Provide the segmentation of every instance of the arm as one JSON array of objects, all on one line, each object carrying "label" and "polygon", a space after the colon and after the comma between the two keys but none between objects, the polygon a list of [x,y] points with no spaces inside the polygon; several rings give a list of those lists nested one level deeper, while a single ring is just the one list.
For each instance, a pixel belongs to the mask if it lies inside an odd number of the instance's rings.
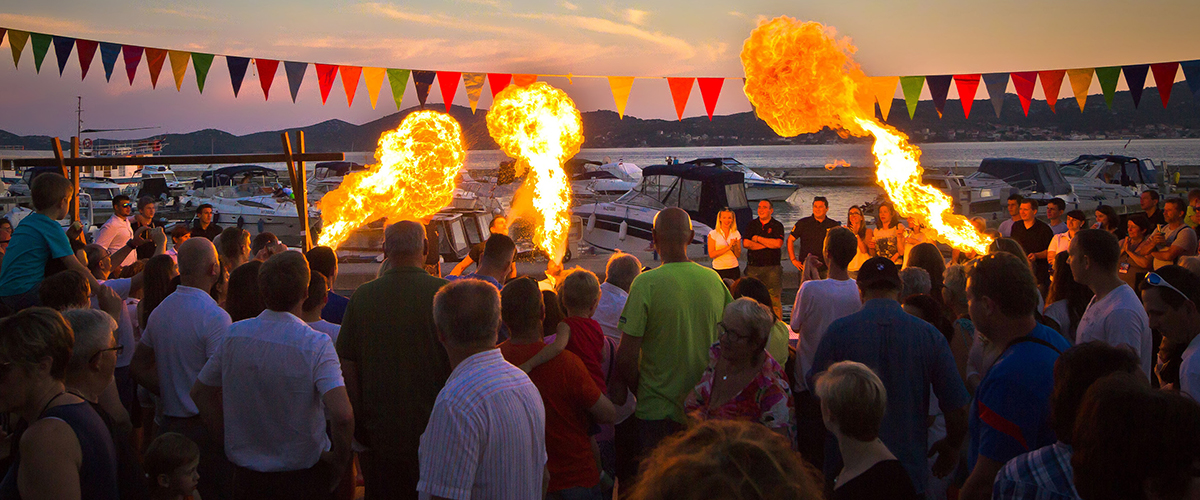
[{"label": "arm", "polygon": [[98,402],[101,407],[109,414],[113,421],[114,427],[127,433],[132,431],[133,427],[130,418],[129,414],[121,403],[115,380],[110,381],[110,382],[101,395]]},{"label": "arm", "polygon": [[130,366],[131,374],[134,379],[137,383],[156,395],[161,395],[154,350],[145,344],[139,342]]},{"label": "arm", "polygon": [[750,239],[743,241],[743,245],[750,250],[758,250],[765,249],[766,246],[757,241],[758,236],[754,236]]},{"label": "arm", "polygon": [[992,487],[997,474],[1004,464],[1000,462],[981,456],[977,460],[974,468],[963,487],[959,498],[963,500],[987,500],[991,498],[992,492]]},{"label": "arm", "polygon": [[597,423],[602,424],[613,424],[616,420],[616,408],[612,402],[604,395],[600,395],[598,399],[594,405],[588,409],[588,413],[594,418]]},{"label": "arm", "polygon": [[614,382],[610,388],[610,395],[614,404],[624,406],[629,388],[636,388],[639,376],[639,363],[641,352],[642,338],[623,333],[616,355],[616,367],[618,376],[613,379]]},{"label": "arm", "polygon": [[555,341],[551,344],[544,348],[519,367],[527,374],[537,367],[555,357],[566,349],[570,336],[570,328],[564,323],[559,323],[556,328]]},{"label": "arm", "polygon": [[1152,266],[1152,259],[1149,255],[1149,250],[1148,239],[1144,239],[1141,244],[1134,248],[1129,248],[1126,246],[1123,250],[1138,267],[1148,268]]},{"label": "arm", "polygon": [[968,423],[967,406],[945,413],[946,431],[946,437],[933,444],[928,452],[928,456],[938,455],[937,459],[932,468],[932,472],[935,477],[942,478],[948,475],[958,463],[959,453],[964,439],[968,431]]},{"label": "arm", "polygon": [[707,249],[709,257],[714,259],[731,251],[731,246],[722,246],[718,245],[714,238],[710,235],[707,239]]},{"label": "arm", "polygon": [[360,372],[356,362],[347,360],[346,358],[339,358],[346,390],[352,407],[362,409],[362,399],[361,386],[359,382],[360,376]]},{"label": "arm", "polygon": [[215,442],[224,443],[223,407],[221,388],[206,385],[198,380],[191,390],[190,394],[197,407],[200,416]]},{"label": "arm", "polygon": [[803,269],[803,265],[796,257],[794,247],[794,243],[797,238],[793,235],[789,235],[786,243],[788,256],[793,265],[799,269]]},{"label": "arm", "polygon": [[82,263],[79,260],[74,254],[59,258],[60,261],[66,268],[79,273],[87,279],[91,289],[94,291],[98,290],[101,286],[89,269]]},{"label": "arm", "polygon": [[460,276],[470,265],[474,263],[473,259],[469,255],[466,257],[456,265],[448,275],[451,276]]},{"label": "arm", "polygon": [[758,241],[762,244],[764,248],[769,249],[780,249],[784,244],[783,238],[772,238],[759,236],[757,237]]},{"label": "arm", "polygon": [[325,392],[322,398],[325,408],[326,418],[330,423],[331,431],[331,450],[322,453],[321,459],[332,465],[337,473],[333,475],[334,479],[334,488],[339,480],[342,472],[351,459],[351,443],[354,430],[354,416],[346,387],[340,386]]},{"label": "arm", "polygon": [[79,474],[79,469],[82,463],[82,451],[77,437],[69,425],[61,420],[53,419],[43,419],[32,424],[21,438],[21,466],[18,470],[17,487],[22,498],[29,500],[79,499],[82,495]]}]

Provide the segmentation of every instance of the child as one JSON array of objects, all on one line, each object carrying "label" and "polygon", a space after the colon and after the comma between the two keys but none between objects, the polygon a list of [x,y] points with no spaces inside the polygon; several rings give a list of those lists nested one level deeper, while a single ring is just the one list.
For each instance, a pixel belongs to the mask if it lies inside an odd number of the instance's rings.
[{"label": "child", "polygon": [[194,442],[181,434],[168,432],[157,437],[150,445],[144,457],[144,468],[153,500],[183,500],[189,498],[193,500],[201,500],[196,489],[199,477],[197,470],[199,463],[199,448]]},{"label": "child", "polygon": [[563,321],[570,329],[570,338],[565,348],[582,359],[586,368],[602,392],[606,392],[605,378],[601,363],[604,347],[605,336],[599,323],[591,318],[598,306],[601,292],[599,281],[595,274],[585,269],[575,268],[559,279],[556,287],[560,302],[566,315]]},{"label": "child", "polygon": [[308,292],[308,296],[302,304],[302,310],[301,319],[314,329],[330,336],[332,341],[336,343],[341,326],[321,319],[321,313],[328,300],[329,291],[326,277],[320,271],[312,270]]}]

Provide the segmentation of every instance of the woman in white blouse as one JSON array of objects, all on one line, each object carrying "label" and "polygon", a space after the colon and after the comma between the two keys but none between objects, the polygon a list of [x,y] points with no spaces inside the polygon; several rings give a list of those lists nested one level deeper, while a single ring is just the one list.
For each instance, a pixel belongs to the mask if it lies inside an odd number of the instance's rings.
[{"label": "woman in white blouse", "polygon": [[708,254],[712,259],[712,266],[723,279],[736,280],[740,278],[739,261],[742,249],[741,236],[737,229],[734,215],[731,210],[726,209],[719,212],[717,226],[708,234],[707,245]]}]

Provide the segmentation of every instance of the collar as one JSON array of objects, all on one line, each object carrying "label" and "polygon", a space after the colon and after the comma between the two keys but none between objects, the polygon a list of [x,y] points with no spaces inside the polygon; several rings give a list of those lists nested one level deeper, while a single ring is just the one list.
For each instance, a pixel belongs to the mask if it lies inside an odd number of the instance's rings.
[{"label": "collar", "polygon": [[899,311],[902,310],[899,301],[888,299],[878,299],[871,299],[862,304],[862,310],[874,309],[885,310],[895,310]]},{"label": "collar", "polygon": [[607,282],[601,283],[601,290],[603,295],[611,295],[619,297],[627,297],[629,293],[617,286]]},{"label": "collar", "polygon": [[495,364],[504,360],[502,353],[498,348],[493,348],[473,355],[466,358],[456,366],[448,378],[447,383],[459,376],[464,372],[472,369],[476,365],[481,365],[485,366]]},{"label": "collar", "polygon": [[269,309],[266,309],[256,317],[256,319],[275,322],[290,323],[307,326],[308,324],[299,318],[289,312],[274,311]]}]

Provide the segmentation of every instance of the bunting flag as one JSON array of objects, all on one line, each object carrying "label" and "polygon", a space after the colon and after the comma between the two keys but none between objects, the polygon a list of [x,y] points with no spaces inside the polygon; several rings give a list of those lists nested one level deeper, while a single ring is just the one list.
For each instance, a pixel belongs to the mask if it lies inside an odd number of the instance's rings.
[{"label": "bunting flag", "polygon": [[899,79],[902,88],[910,118],[914,117],[919,97],[924,86],[925,76],[906,76]]},{"label": "bunting flag", "polygon": [[121,51],[121,45],[113,43],[99,42],[99,48],[101,53],[102,63],[104,67],[106,75],[106,82],[111,82],[111,77],[115,68],[116,61]]},{"label": "bunting flag", "polygon": [[679,121],[681,121],[688,100],[695,81],[695,78],[667,78],[669,87],[675,107]]},{"label": "bunting flag", "polygon": [[260,84],[264,94],[264,100],[269,100],[269,91],[277,72],[280,61],[268,59],[256,58],[254,61],[259,76]]},{"label": "bunting flag", "polygon": [[122,48],[122,56],[124,60],[127,74],[131,86],[132,86],[137,69],[142,57],[144,49],[142,47],[125,45]]},{"label": "bunting flag", "polygon": [[619,116],[622,119],[635,77],[619,77],[609,76],[607,78],[612,92]]},{"label": "bunting flag", "polygon": [[7,31],[7,29],[5,28],[0,28],[0,42],[1,44]]},{"label": "bunting flag", "polygon": [[944,111],[944,107],[953,76],[954,75],[935,75],[933,76],[926,76],[926,80],[939,117],[942,118]]},{"label": "bunting flag", "polygon": [[996,116],[999,118],[1001,114],[1009,80],[1009,73],[992,73],[983,75],[983,79],[987,88]]},{"label": "bunting flag", "polygon": [[450,112],[454,96],[456,93],[461,76],[461,72],[437,71],[437,78],[447,113]]},{"label": "bunting flag", "polygon": [[1026,72],[1015,72],[1011,73],[1011,79],[1016,90],[1026,117],[1028,116],[1030,106],[1037,77],[1037,71],[1030,71]]},{"label": "bunting flag", "polygon": [[377,67],[363,67],[362,71],[369,97],[372,109],[376,108],[378,98],[382,85],[382,83],[386,75],[386,69]]},{"label": "bunting flag", "polygon": [[288,82],[290,94],[295,104],[300,86],[304,78],[307,68],[309,64],[305,62],[284,61],[285,72]]},{"label": "bunting flag", "polygon": [[854,98],[862,112],[868,115],[874,116],[875,112],[875,98],[871,84],[872,82],[868,79],[861,85],[856,86],[854,93]]},{"label": "bunting flag", "polygon": [[163,49],[146,48],[145,51],[152,84],[152,88],[156,88],[157,80],[160,74],[166,59],[167,51]]},{"label": "bunting flag", "polygon": [[[874,100],[878,103],[882,119],[886,121],[893,103],[896,92],[896,88],[899,82],[899,77],[871,77],[870,79]],[[869,114],[874,115],[874,109],[871,109]]]},{"label": "bunting flag", "polygon": [[7,33],[15,67],[19,67],[19,61],[24,47],[28,41],[30,34],[27,32],[16,30],[9,30]]},{"label": "bunting flag", "polygon": [[1084,110],[1088,94],[1095,70],[1092,68],[1069,69],[1066,72],[1071,84],[1073,94],[1078,103],[1081,112]]},{"label": "bunting flag", "polygon": [[715,107],[719,97],[725,78],[716,77],[712,78],[697,78],[697,83],[703,99],[707,115],[710,121],[712,120]]},{"label": "bunting flag", "polygon": [[424,108],[427,99],[429,94],[430,88],[436,76],[436,71],[430,71],[412,70],[412,76],[414,85],[420,105]]},{"label": "bunting flag", "polygon": [[512,74],[501,74],[489,73],[487,77],[493,100],[497,94],[511,83],[512,78]]},{"label": "bunting flag", "polygon": [[214,59],[214,54],[191,52],[191,58],[194,72],[195,72],[199,92],[202,94],[207,76]]},{"label": "bunting flag", "polygon": [[1189,88],[1193,94],[1195,100],[1200,104],[1200,60],[1193,60],[1180,63],[1181,67],[1186,79]]},{"label": "bunting flag", "polygon": [[521,87],[530,85],[536,82],[538,78],[538,75],[532,74],[513,74],[512,77],[512,82],[513,84]]},{"label": "bunting flag", "polygon": [[1057,99],[1061,92],[1061,87],[1065,74],[1065,70],[1052,70],[1050,71],[1041,71],[1038,73],[1046,101],[1052,112],[1056,114],[1055,107]]},{"label": "bunting flag", "polygon": [[978,74],[969,74],[965,75],[954,75],[954,80],[961,104],[963,108],[964,118],[969,119],[969,117],[982,75]]},{"label": "bunting flag", "polygon": [[80,39],[76,40],[77,52],[77,56],[81,70],[81,80],[85,79],[99,44],[95,41]]},{"label": "bunting flag", "polygon": [[359,82],[362,68],[359,66],[340,66],[339,71],[348,102],[348,107],[352,107],[352,102],[356,92]]},{"label": "bunting flag", "polygon": [[191,56],[191,52],[169,50],[168,55],[173,77],[178,91],[181,91],[182,85]]},{"label": "bunting flag", "polygon": [[1095,74],[1101,86],[1107,108],[1111,110],[1113,106],[1113,102],[1115,91],[1121,72],[1121,67],[1105,67],[1095,68]]},{"label": "bunting flag", "polygon": [[1145,82],[1149,68],[1148,64],[1123,66],[1122,71],[1124,74],[1126,83],[1128,87],[1136,109],[1138,108],[1143,91]]},{"label": "bunting flag", "polygon": [[484,73],[463,73],[463,82],[468,98],[473,115],[475,113],[487,75]]},{"label": "bunting flag", "polygon": [[235,99],[238,95],[242,84],[244,80],[245,74],[249,65],[250,59],[245,57],[231,56],[225,56]]},{"label": "bunting flag", "polygon": [[37,33],[30,33],[33,54],[35,59],[35,71],[40,74],[40,69],[52,40],[52,36],[47,34]]},{"label": "bunting flag", "polygon": [[388,69],[387,72],[390,87],[392,91],[393,97],[397,110],[401,109],[402,101],[410,74],[410,70],[404,69]]},{"label": "bunting flag", "polygon": [[1151,65],[1151,70],[1164,108],[1166,108],[1169,100],[1175,77],[1178,73],[1179,63],[1174,62],[1168,63],[1159,63]]},{"label": "bunting flag", "polygon": [[323,106],[327,101],[327,99],[339,66],[326,64],[315,64]]},{"label": "bunting flag", "polygon": [[52,38],[60,74],[60,78],[63,75],[66,65],[75,43],[75,38],[53,35]]}]

